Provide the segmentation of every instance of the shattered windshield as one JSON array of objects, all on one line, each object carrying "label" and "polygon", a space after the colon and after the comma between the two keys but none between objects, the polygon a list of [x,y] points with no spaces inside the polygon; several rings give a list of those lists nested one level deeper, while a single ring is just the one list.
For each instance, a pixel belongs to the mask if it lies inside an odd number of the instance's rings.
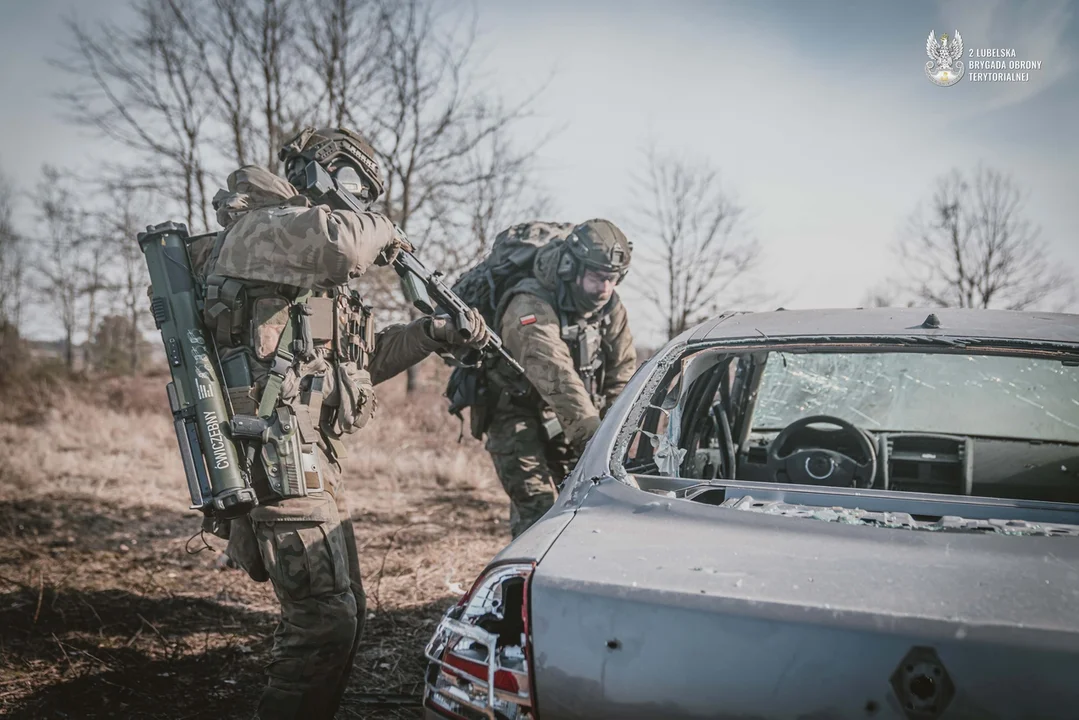
[{"label": "shattered windshield", "polygon": [[812,415],[834,415],[869,430],[925,432],[1079,443],[1079,369],[1056,360],[1001,356],[918,353],[805,353],[773,352],[768,355],[753,419],[754,430],[778,430],[798,419]]}]

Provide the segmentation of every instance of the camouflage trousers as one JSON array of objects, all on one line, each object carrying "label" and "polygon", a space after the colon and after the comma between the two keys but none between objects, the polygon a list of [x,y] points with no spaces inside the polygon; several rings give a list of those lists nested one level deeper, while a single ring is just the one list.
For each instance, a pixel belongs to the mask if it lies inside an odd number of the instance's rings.
[{"label": "camouflage trousers", "polygon": [[[270,579],[282,610],[267,670],[267,683],[258,705],[256,720],[331,720],[337,710],[349,680],[366,615],[366,604],[359,565],[354,530],[341,485],[334,470],[328,471],[327,484],[334,489],[333,497],[291,499],[272,506],[259,506],[248,517],[234,522],[228,553],[256,580]],[[238,534],[237,523],[247,522]]]},{"label": "camouflage trousers", "polygon": [[490,453],[497,475],[510,500],[510,527],[512,536],[516,538],[538,520],[552,507],[557,496],[557,489],[577,460],[568,447],[556,441],[547,441],[543,438],[538,417],[533,415],[499,412],[494,415],[487,431],[486,449]]}]

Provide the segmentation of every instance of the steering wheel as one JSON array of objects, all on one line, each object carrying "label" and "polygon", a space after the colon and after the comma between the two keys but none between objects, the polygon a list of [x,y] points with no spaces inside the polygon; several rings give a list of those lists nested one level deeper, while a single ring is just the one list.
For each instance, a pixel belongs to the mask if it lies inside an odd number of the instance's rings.
[{"label": "steering wheel", "polygon": [[[768,471],[774,482],[780,482],[778,474],[784,470],[791,483],[843,487],[871,487],[877,472],[877,454],[875,446],[868,435],[850,422],[834,416],[818,415],[796,420],[787,426],[774,438],[767,451]],[[841,428],[835,434],[850,438],[868,460],[863,464],[844,454],[833,450],[821,448],[798,450],[782,456],[778,454],[789,440],[806,427],[814,424],[828,424]]]}]

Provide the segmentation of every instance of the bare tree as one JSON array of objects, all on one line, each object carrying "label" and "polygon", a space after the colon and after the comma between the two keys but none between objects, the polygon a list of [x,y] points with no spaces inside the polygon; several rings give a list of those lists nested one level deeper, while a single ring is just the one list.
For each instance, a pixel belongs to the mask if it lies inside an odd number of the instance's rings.
[{"label": "bare tree", "polygon": [[[225,110],[226,120],[232,132],[237,159],[241,165],[252,159],[272,171],[278,168],[277,152],[287,137],[312,116],[308,94],[304,91],[309,83],[299,81],[301,72],[297,44],[297,28],[301,26],[300,4],[291,0],[212,0],[211,24],[190,37],[204,48],[208,44],[217,51],[218,63],[209,74]],[[168,0],[177,17],[190,33],[205,4],[187,6],[186,17],[179,0]],[[228,79],[227,87],[216,80],[219,67]],[[221,26],[228,27],[228,33],[221,33]]]},{"label": "bare tree", "polygon": [[43,301],[54,309],[64,334],[64,358],[66,367],[70,370],[74,369],[74,340],[81,327],[81,301],[83,296],[85,260],[81,251],[85,239],[86,219],[73,200],[73,193],[65,186],[63,174],[55,167],[45,166],[34,197],[41,222],[39,226],[42,236],[34,244],[36,251],[33,262],[36,279],[35,288]]},{"label": "bare tree", "polygon": [[24,299],[26,264],[26,254],[22,236],[16,229],[13,215],[15,192],[13,187],[5,176],[0,173],[0,325],[9,326],[17,330],[21,327],[22,304]]},{"label": "bare tree", "polygon": [[507,138],[508,132],[502,127],[485,140],[469,158],[470,174],[478,179],[462,203],[467,236],[473,239],[472,245],[463,247],[464,252],[454,259],[454,265],[460,268],[469,266],[488,253],[496,235],[506,228],[522,219],[549,216],[553,213],[553,200],[538,181],[534,166],[535,151],[516,151]]},{"label": "bare tree", "polygon": [[1071,278],[1053,265],[1039,230],[1026,216],[1026,198],[1011,177],[997,170],[980,167],[970,177],[956,170],[938,179],[933,198],[911,217],[908,233],[895,246],[902,270],[900,287],[918,301],[944,307],[1022,309],[1068,301],[1073,286]]},{"label": "bare tree", "polygon": [[[137,20],[132,29],[71,23],[72,57],[60,65],[84,82],[63,98],[77,120],[140,152],[154,173],[132,169],[121,177],[132,187],[154,191],[164,199],[181,194],[191,227],[196,216],[208,227],[206,179],[218,162],[259,163],[276,170],[276,153],[283,140],[304,124],[351,125],[368,135],[380,153],[386,179],[383,209],[422,249],[426,261],[451,275],[479,259],[499,224],[510,220],[513,209],[530,210],[543,200],[531,178],[531,161],[543,138],[524,148],[511,141],[510,127],[527,116],[535,95],[512,107],[480,88],[474,55],[475,21],[461,31],[435,13],[433,0],[310,0],[134,0]],[[381,309],[406,314],[393,273],[376,271],[363,278],[364,290]]]},{"label": "bare tree", "polygon": [[[205,77],[213,96],[213,124],[205,136],[231,149],[230,165],[239,166],[256,163],[274,171],[278,168],[277,152],[285,139],[317,115],[317,100],[312,89],[321,83],[321,76],[311,68],[301,46],[304,20],[327,3],[323,0],[310,6],[290,0],[157,0],[166,8],[168,20],[205,61]],[[356,22],[354,17],[335,17],[330,14],[319,18],[336,24],[323,29],[335,37],[341,36],[340,25],[350,26]],[[352,13],[355,2],[340,0],[344,10]],[[352,66],[333,65],[333,70],[352,70]]]},{"label": "bare tree", "polygon": [[373,91],[380,67],[380,61],[385,52],[386,35],[380,23],[380,8],[375,0],[311,0],[303,4],[302,42],[298,54],[321,89],[317,99],[319,124],[345,126],[352,118],[352,108],[361,106]]},{"label": "bare tree", "polygon": [[[386,38],[379,95],[370,102],[354,109],[349,113],[368,129],[384,163],[386,192],[383,201],[386,214],[404,230],[421,219],[431,224],[451,201],[465,199],[477,185],[492,178],[491,168],[475,161],[482,144],[527,116],[534,96],[511,108],[476,87],[474,60],[475,21],[462,38],[458,32],[442,30],[430,0],[410,0],[399,4],[385,1],[380,4],[381,20]],[[509,165],[526,161],[528,150],[512,160],[503,134],[500,162]],[[469,239],[440,238],[440,245],[456,242],[470,243]]]},{"label": "bare tree", "polygon": [[[735,305],[764,299],[759,292],[751,291],[747,283],[760,258],[760,245],[746,233],[743,208],[721,187],[717,171],[706,161],[693,162],[663,154],[652,143],[643,150],[645,176],[637,182],[635,202],[638,218],[636,230],[647,242],[639,251],[651,270],[648,281],[634,284],[661,317],[668,338],[672,338],[708,316]],[[645,264],[639,260],[635,264],[640,267]]]},{"label": "bare tree", "polygon": [[[124,323],[113,320],[108,337],[113,344],[123,339],[120,349],[110,346],[110,362],[116,363],[115,358],[121,353],[126,359],[126,369],[132,373],[138,372],[146,344],[141,333],[143,322],[146,316],[146,290],[149,278],[143,254],[136,240],[138,232],[148,224],[141,209],[151,204],[138,190],[119,184],[108,189],[111,199],[109,211],[101,215],[100,220],[105,249],[111,261],[112,273],[111,287],[113,315],[124,319]],[[116,335],[123,328],[126,335]]]},{"label": "bare tree", "polygon": [[[511,107],[479,89],[474,64],[475,21],[462,33],[441,23],[431,0],[410,0],[400,3],[378,0],[382,55],[372,87],[375,93],[365,103],[349,107],[348,118],[356,125],[366,129],[381,157],[385,178],[384,213],[403,229],[430,264],[452,275],[477,259],[480,254],[475,237],[468,232],[474,219],[467,210],[506,196],[491,192],[493,185],[521,173],[535,152],[535,147],[516,150],[508,143],[507,130],[527,116],[535,95]],[[394,290],[398,283],[387,273],[374,273],[365,279],[365,291],[381,305],[400,312],[406,309]],[[494,142],[496,163],[482,161],[485,143]],[[408,373],[408,390],[416,388],[415,369]],[[476,204],[479,192],[489,193]]]},{"label": "bare tree", "polygon": [[209,116],[215,105],[205,57],[177,23],[167,3],[162,0],[135,0],[136,22],[131,30],[114,24],[87,25],[73,20],[67,23],[73,43],[71,57],[55,62],[77,80],[75,88],[60,95],[74,122],[94,128],[106,136],[139,153],[145,162],[140,166],[126,168],[124,174],[169,197],[180,196],[189,228],[198,220],[207,228],[207,173],[202,146]]},{"label": "bare tree", "polygon": [[0,173],[0,376],[6,375],[20,365],[20,335],[26,276],[26,254],[23,238],[17,230],[14,219],[14,189],[4,175]]},{"label": "bare tree", "polygon": [[[40,218],[40,236],[35,238],[32,268],[37,292],[58,318],[64,335],[65,363],[74,370],[76,338],[86,334],[86,360],[95,367],[99,364],[101,344],[95,338],[107,338],[110,369],[116,369],[116,358],[123,349],[129,371],[136,372],[146,344],[140,333],[145,316],[148,275],[136,235],[145,225],[142,209],[148,206],[147,191],[122,184],[105,185],[106,194],[88,197],[81,189],[91,184],[69,172],[46,166],[33,198]],[[109,328],[102,330],[101,323],[111,317]]]},{"label": "bare tree", "polygon": [[165,0],[172,20],[207,63],[206,77],[215,98],[213,133],[206,133],[231,149],[230,165],[257,163],[274,170],[278,167],[277,152],[284,141],[304,124],[343,125],[350,117],[349,107],[365,103],[370,92],[365,92],[377,73],[382,37],[375,0],[314,0],[302,4],[293,0]]},{"label": "bare tree", "polygon": [[240,36],[246,44],[248,56],[254,59],[261,82],[260,88],[262,92],[261,114],[264,125],[261,135],[265,144],[265,167],[274,170],[278,167],[277,152],[288,133],[295,129],[296,122],[289,112],[286,95],[291,92],[295,93],[297,86],[293,85],[288,49],[293,46],[294,28],[299,24],[293,20],[296,4],[288,0],[262,0],[254,17],[258,23],[254,25],[257,33]]},{"label": "bare tree", "polygon": [[242,41],[244,35],[250,31],[249,13],[244,4],[229,0],[212,0],[208,3],[195,0],[166,0],[170,18],[207,63],[206,79],[210,84],[216,102],[215,113],[223,124],[236,164],[242,166],[250,163],[255,131],[252,120],[257,102],[257,90],[254,86],[253,70]]},{"label": "bare tree", "polygon": [[[115,289],[107,273],[111,259],[108,254],[107,238],[95,228],[88,227],[85,234],[76,238],[73,250],[81,260],[77,269],[78,292],[85,300],[85,326],[88,337],[96,331],[102,308],[101,302]],[[91,217],[87,212],[84,216],[86,223],[93,222]]]}]

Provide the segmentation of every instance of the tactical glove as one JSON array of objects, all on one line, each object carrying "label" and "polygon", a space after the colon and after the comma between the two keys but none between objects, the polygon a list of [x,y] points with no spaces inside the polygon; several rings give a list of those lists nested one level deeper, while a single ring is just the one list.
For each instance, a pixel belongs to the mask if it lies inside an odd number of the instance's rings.
[{"label": "tactical glove", "polygon": [[467,314],[470,336],[467,340],[462,337],[454,323],[444,316],[431,317],[430,334],[433,339],[452,347],[482,348],[489,342],[490,332],[479,310],[471,307]]},{"label": "tactical glove", "polygon": [[414,252],[414,248],[408,240],[403,231],[395,225],[396,233],[392,239],[382,250],[373,263],[378,266],[387,266],[391,264],[401,250],[411,253]]},{"label": "tactical glove", "polygon": [[575,444],[578,448],[582,448],[588,442],[598,429],[601,423],[600,418],[596,416],[590,416],[585,418],[579,423],[579,430],[580,438]]}]

